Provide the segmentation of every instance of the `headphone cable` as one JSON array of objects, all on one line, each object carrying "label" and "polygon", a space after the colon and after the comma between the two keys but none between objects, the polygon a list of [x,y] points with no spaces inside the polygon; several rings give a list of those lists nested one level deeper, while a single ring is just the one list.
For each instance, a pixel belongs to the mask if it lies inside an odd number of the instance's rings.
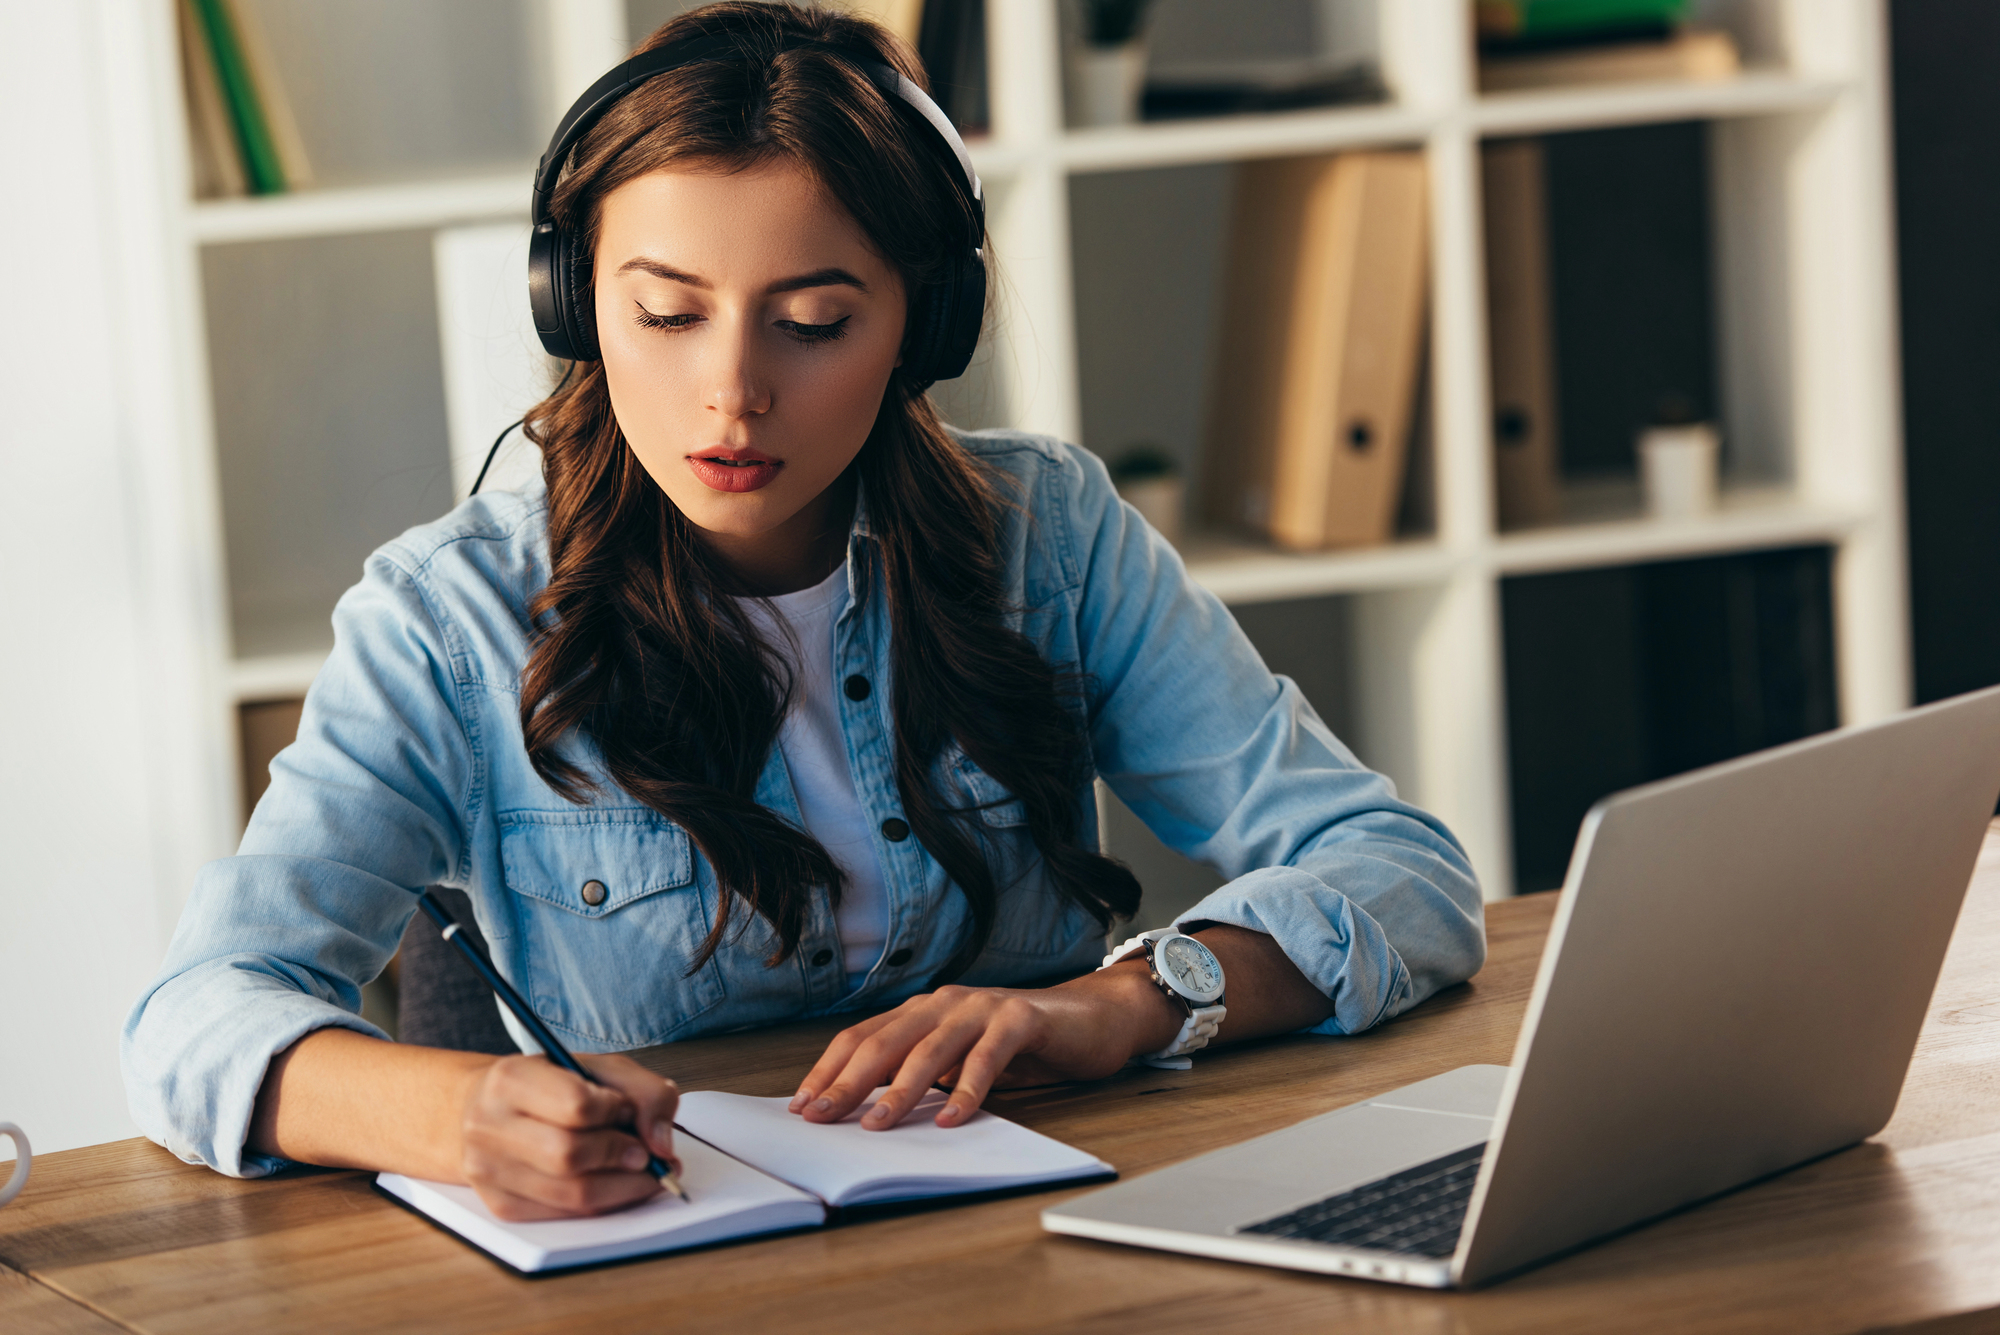
[{"label": "headphone cable", "polygon": [[[467,497],[477,495],[483,482],[496,458],[499,448],[509,433],[525,424],[525,417],[510,424],[501,431],[490,448]],[[548,397],[552,397],[567,385],[578,363],[572,360],[557,384],[549,393]]]}]

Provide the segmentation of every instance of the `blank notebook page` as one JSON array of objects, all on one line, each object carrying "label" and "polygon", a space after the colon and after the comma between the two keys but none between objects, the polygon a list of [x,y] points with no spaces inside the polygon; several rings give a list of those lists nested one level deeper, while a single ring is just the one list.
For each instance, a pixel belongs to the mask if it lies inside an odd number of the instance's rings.
[{"label": "blank notebook page", "polygon": [[378,1175],[378,1186],[404,1200],[491,1255],[523,1272],[561,1268],[699,1245],[737,1236],[822,1224],[825,1208],[813,1197],[689,1138],[677,1138],[674,1148],[684,1167],[681,1177],[692,1204],[665,1193],[633,1209],[596,1217],[526,1222],[503,1221],[489,1211],[471,1188],[430,1182],[388,1173]]},{"label": "blank notebook page", "polygon": [[706,1091],[682,1094],[675,1121],[691,1135],[810,1192],[834,1207],[983,1191],[1113,1174],[1111,1166],[1084,1152],[981,1110],[961,1126],[941,1128],[932,1120],[948,1096],[933,1089],[899,1125],[887,1131],[864,1130],[858,1118],[874,1101],[873,1095],[847,1119],[835,1124],[810,1123],[786,1110],[789,1100]]}]

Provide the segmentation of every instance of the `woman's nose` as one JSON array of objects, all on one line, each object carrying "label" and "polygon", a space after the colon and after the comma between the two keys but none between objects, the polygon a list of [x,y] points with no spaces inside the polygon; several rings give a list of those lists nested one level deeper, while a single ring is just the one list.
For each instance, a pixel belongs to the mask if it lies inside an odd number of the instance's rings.
[{"label": "woman's nose", "polygon": [[754,336],[756,332],[747,321],[739,324],[734,336],[713,340],[714,359],[709,371],[709,387],[706,397],[707,407],[731,419],[757,415],[770,410],[772,396],[769,384],[757,357]]}]

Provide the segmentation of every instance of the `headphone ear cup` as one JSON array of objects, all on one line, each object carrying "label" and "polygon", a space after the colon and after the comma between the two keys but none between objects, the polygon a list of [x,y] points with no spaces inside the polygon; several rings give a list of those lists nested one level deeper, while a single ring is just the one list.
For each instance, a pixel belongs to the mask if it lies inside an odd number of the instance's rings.
[{"label": "headphone ear cup", "polygon": [[976,250],[953,265],[940,282],[926,287],[912,305],[913,328],[906,340],[903,373],[907,379],[925,384],[960,377],[968,366],[983,325],[987,276],[982,256]]},{"label": "headphone ear cup", "polygon": [[581,258],[575,254],[568,233],[551,221],[538,224],[531,235],[529,258],[529,288],[532,313],[540,340],[549,355],[566,360],[596,360],[599,355],[593,312],[589,305],[589,274]]},{"label": "headphone ear cup", "polygon": [[560,253],[565,249],[560,229],[548,221],[536,226],[531,235],[528,265],[530,303],[536,330],[546,351],[553,357],[569,360],[577,357],[567,330],[563,289],[568,265]]},{"label": "headphone ear cup", "polygon": [[956,378],[964,373],[975,351],[982,332],[986,310],[987,272],[982,252],[975,250],[955,267],[955,280],[951,307],[940,330],[943,337],[940,359],[940,379]]},{"label": "headphone ear cup", "polygon": [[563,289],[563,313],[574,360],[597,360],[601,356],[595,321],[591,257],[574,245],[566,231],[563,235],[559,255],[565,277]]}]

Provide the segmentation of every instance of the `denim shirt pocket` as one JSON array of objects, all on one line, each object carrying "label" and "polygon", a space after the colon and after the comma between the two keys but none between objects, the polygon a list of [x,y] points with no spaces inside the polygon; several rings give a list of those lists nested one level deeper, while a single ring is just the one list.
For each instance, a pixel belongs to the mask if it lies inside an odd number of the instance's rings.
[{"label": "denim shirt pocket", "polygon": [[[1079,906],[1058,895],[1048,883],[1038,852],[1028,838],[1027,819],[1023,803],[954,744],[948,758],[949,771],[960,790],[978,810],[978,819],[995,834],[985,849],[1000,889],[997,918],[983,965],[998,965],[1007,981],[1015,981],[1050,968],[1075,949],[1077,942],[1096,929],[1090,915]],[[983,976],[981,964],[973,970]]]},{"label": "denim shirt pocket", "polygon": [[976,765],[969,755],[954,744],[949,750],[948,765],[952,778],[971,805],[978,808],[979,819],[990,828],[1025,830],[1027,820],[1024,805],[994,778]]},{"label": "denim shirt pocket", "polygon": [[558,1033],[604,1051],[667,1042],[724,1000],[720,965],[713,958],[691,977],[683,976],[709,931],[714,907],[697,872],[685,830],[643,809],[516,811],[499,816],[503,873],[521,922],[530,1003]]}]

